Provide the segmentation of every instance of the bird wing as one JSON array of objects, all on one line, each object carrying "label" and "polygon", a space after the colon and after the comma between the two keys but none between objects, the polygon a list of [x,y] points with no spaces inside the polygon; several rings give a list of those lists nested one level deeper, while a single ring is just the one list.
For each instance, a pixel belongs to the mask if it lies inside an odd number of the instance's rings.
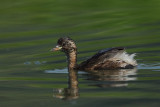
[{"label": "bird wing", "polygon": [[80,64],[79,63],[78,69],[89,68],[89,69],[94,67],[96,65],[100,63],[102,63],[106,61],[106,60],[111,58],[118,54],[119,53],[121,53],[125,51],[125,48],[123,47],[114,47],[116,48],[111,48],[102,50],[97,53],[93,56]]}]

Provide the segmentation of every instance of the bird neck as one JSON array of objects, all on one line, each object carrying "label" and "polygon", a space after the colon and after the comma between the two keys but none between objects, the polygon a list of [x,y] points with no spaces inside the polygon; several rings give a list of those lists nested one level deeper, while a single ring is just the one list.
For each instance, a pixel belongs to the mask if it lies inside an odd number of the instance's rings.
[{"label": "bird neck", "polygon": [[68,69],[75,69],[76,68],[77,58],[77,51],[75,50],[73,51],[72,51],[68,53],[67,54],[68,65]]}]

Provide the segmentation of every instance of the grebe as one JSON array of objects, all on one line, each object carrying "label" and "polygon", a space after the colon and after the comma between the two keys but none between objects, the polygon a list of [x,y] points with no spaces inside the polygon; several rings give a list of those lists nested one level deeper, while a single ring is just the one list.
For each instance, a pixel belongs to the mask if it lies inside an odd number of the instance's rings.
[{"label": "grebe", "polygon": [[75,43],[71,38],[67,37],[63,37],[59,39],[58,38],[57,46],[54,48],[50,50],[52,51],[56,51],[60,50],[66,54],[68,62],[68,68],[70,69],[87,70],[96,70],[113,69],[131,69],[138,65],[137,64],[136,60],[134,58],[135,54],[132,54],[130,55],[125,52],[125,48],[121,47],[118,47],[106,49],[100,51],[90,58],[78,65],[77,62],[77,48]]}]

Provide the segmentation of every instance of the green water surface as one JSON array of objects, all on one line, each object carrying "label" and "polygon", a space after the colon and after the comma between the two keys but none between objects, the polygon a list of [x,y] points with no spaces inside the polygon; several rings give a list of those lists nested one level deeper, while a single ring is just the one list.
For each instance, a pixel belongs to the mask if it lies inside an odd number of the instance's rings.
[{"label": "green water surface", "polygon": [[[13,106],[18,107],[68,107],[72,106],[79,107],[86,107],[90,106],[95,107],[160,107],[160,34],[160,0],[37,0],[1,0],[0,7],[0,107],[9,107]],[[139,64],[137,70],[133,71],[122,71],[117,74],[106,71],[100,73],[87,73],[83,71],[77,73],[77,81],[78,81],[76,93],[77,98],[73,98],[73,95],[70,95],[68,90],[74,92],[70,87],[70,78],[68,74],[66,58],[64,53],[58,52],[53,53],[48,51],[56,45],[57,39],[64,36],[69,36],[76,41],[78,49],[78,63],[85,60],[99,50],[112,47],[126,47],[127,53],[137,53],[135,58]],[[126,72],[132,72],[130,73],[126,75]]]}]

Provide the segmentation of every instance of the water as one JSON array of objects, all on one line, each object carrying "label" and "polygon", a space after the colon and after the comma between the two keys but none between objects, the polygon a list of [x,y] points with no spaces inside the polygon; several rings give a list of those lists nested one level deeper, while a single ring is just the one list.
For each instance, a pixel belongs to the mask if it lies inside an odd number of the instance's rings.
[{"label": "water", "polygon": [[[92,0],[78,1],[72,0],[62,1],[56,0],[52,1],[48,0],[31,1],[18,0],[14,1],[2,1],[0,5],[1,13],[0,22],[0,107],[9,107],[13,106],[18,107],[69,107],[79,107],[83,106],[104,107],[108,106],[111,107],[159,107],[160,105],[160,55],[160,17],[159,13],[160,9],[160,2],[157,0],[148,1],[144,0],[136,0],[132,1],[124,0],[123,2],[120,0],[112,1],[114,0]],[[136,59],[138,63],[138,68],[130,70],[99,71],[90,72],[80,71],[68,71],[67,66],[66,58],[63,53],[59,52],[52,53],[49,50],[55,46],[58,38],[64,36],[69,36],[75,40],[78,48],[78,63],[85,60],[97,52],[102,49],[113,47],[126,47],[127,53],[136,53]]]}]

